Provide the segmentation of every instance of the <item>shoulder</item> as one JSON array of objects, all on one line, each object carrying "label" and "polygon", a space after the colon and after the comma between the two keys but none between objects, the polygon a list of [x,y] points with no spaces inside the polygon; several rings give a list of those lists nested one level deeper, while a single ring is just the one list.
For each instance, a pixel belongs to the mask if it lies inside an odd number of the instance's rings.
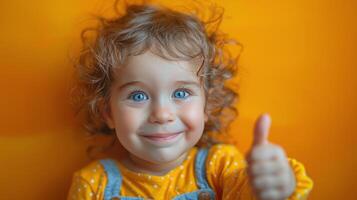
[{"label": "shoulder", "polygon": [[106,175],[105,170],[102,164],[101,165],[101,160],[94,160],[82,168],[76,171],[73,178],[78,180],[84,184],[90,185],[94,190],[102,185],[106,183]]},{"label": "shoulder", "polygon": [[242,168],[246,166],[246,164],[245,159],[243,155],[236,147],[237,146],[226,144],[218,144],[213,146],[209,149],[209,150],[206,162],[206,167],[208,172],[213,172],[217,173],[219,172],[223,172],[227,170]]},{"label": "shoulder", "polygon": [[76,171],[75,174],[76,176],[80,176],[81,178],[88,179],[93,178],[95,176],[104,172],[104,169],[100,161],[101,160],[96,160],[92,161],[88,164],[82,168]]},{"label": "shoulder", "polygon": [[71,185],[68,196],[68,199],[92,199],[95,195],[96,199],[102,199],[103,195],[104,187],[106,185],[107,179],[104,168],[99,159],[91,162],[82,168],[76,171],[73,176]]},{"label": "shoulder", "polygon": [[[211,147],[209,150],[206,162],[206,171],[207,179],[211,187],[213,187],[219,196],[222,196],[223,199],[226,199],[224,195],[227,195],[228,193],[223,191],[230,191],[229,195],[233,191],[240,191],[241,187],[245,184],[246,176],[246,168],[247,164],[243,155],[234,145],[223,144],[219,144]],[[225,190],[228,186],[230,190]]]},{"label": "shoulder", "polygon": [[227,144],[215,144],[217,145],[213,145],[209,150],[207,159],[209,160],[224,159],[243,159],[244,161],[244,157],[242,153],[238,150],[236,146]]}]

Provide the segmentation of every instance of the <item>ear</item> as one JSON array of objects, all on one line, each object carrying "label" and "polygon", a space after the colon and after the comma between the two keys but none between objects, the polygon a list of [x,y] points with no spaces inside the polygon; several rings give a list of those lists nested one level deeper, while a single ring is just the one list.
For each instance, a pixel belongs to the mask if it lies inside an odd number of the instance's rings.
[{"label": "ear", "polygon": [[104,119],[106,123],[109,128],[113,129],[115,128],[114,123],[114,121],[111,113],[110,106],[104,106],[103,110],[102,108],[101,114]]}]

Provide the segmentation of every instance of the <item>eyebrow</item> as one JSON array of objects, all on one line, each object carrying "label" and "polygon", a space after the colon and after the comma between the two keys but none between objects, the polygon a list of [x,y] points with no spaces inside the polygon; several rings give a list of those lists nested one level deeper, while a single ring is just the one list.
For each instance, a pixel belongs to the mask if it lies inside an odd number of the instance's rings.
[{"label": "eyebrow", "polygon": [[193,81],[176,81],[175,83],[178,85],[193,85],[199,88],[202,86],[197,82]]},{"label": "eyebrow", "polygon": [[[143,82],[139,81],[131,81],[129,82],[122,84],[124,85],[119,86],[118,90],[120,90],[126,87],[133,85],[141,85],[145,86],[145,84]],[[193,85],[199,88],[201,87],[199,83],[194,81],[177,81],[176,80],[175,85]]]}]

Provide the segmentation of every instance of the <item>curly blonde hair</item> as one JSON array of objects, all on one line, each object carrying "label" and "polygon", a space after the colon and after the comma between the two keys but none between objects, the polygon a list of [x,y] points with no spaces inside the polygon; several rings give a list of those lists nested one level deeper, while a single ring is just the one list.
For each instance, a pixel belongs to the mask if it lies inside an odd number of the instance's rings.
[{"label": "curly blonde hair", "polygon": [[[205,111],[208,117],[203,133],[223,133],[232,120],[237,116],[238,112],[234,105],[239,98],[239,94],[224,85],[225,81],[236,75],[238,67],[237,63],[239,55],[233,57],[225,47],[229,44],[241,45],[237,42],[228,38],[226,34],[221,33],[218,29],[223,17],[223,9],[215,7],[207,21],[199,18],[196,13],[182,12],[156,5],[146,3],[141,5],[126,5],[125,12],[112,18],[97,17],[99,24],[94,28],[84,29],[81,34],[83,46],[75,64],[76,84],[72,91],[72,98],[76,111],[76,115],[82,113],[84,129],[92,135],[100,134],[109,135],[115,134],[115,130],[109,129],[101,113],[104,109],[108,109],[110,95],[110,88],[114,79],[113,73],[115,68],[123,65],[130,56],[142,54],[146,51],[150,51],[163,58],[170,60],[181,60],[192,61],[199,58],[200,66],[197,75],[201,76],[206,99]],[[204,134],[200,143],[209,144],[213,143],[212,137]],[[88,33],[95,31],[95,37],[87,37]]]}]

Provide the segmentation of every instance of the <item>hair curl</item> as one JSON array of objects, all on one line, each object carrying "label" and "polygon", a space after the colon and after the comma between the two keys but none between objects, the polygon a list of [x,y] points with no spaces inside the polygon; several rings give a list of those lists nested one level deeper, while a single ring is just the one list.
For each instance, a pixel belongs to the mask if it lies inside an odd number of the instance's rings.
[{"label": "hair curl", "polygon": [[[200,67],[196,74],[202,78],[206,99],[205,113],[209,116],[204,128],[204,133],[220,133],[224,132],[230,123],[239,113],[234,105],[239,97],[239,93],[225,86],[225,81],[235,76],[238,70],[237,62],[240,54],[233,56],[226,47],[230,44],[241,46],[238,42],[229,38],[223,33],[218,30],[223,16],[223,9],[216,6],[212,7],[211,14],[207,20],[199,19],[198,12],[182,12],[156,5],[150,4],[134,5],[126,5],[125,13],[116,12],[117,16],[111,18],[97,17],[98,23],[96,27],[84,29],[81,34],[83,45],[79,56],[75,63],[76,84],[72,90],[72,101],[77,115],[82,113],[84,129],[91,135],[101,134],[108,135],[114,134],[114,130],[110,129],[101,115],[103,109],[108,109],[110,95],[110,88],[114,79],[114,68],[123,65],[128,57],[141,54],[148,50],[163,58],[170,60],[185,60],[190,61],[200,58]],[[200,143],[209,144],[213,143],[210,136],[204,134]],[[91,33],[95,33],[94,37],[87,37]]]}]

